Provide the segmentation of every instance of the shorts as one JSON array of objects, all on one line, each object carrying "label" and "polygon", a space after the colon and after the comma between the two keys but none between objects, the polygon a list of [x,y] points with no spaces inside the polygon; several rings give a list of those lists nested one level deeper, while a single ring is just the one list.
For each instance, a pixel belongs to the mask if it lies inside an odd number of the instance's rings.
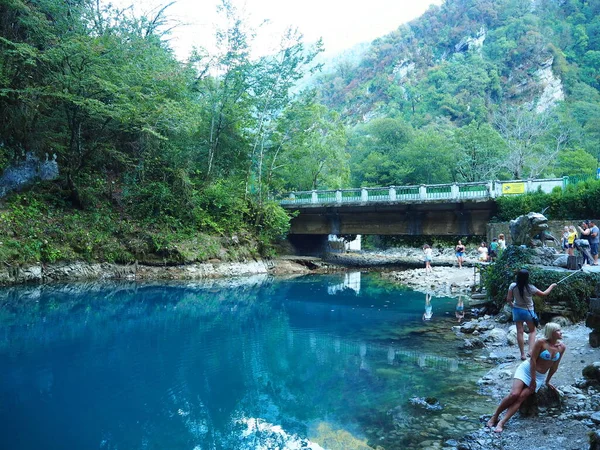
[{"label": "shorts", "polygon": [[[513,378],[521,380],[525,385],[530,386],[531,382],[531,372],[530,361],[526,360],[519,365],[516,370]],[[538,392],[539,390],[545,382],[548,373],[540,373],[536,371],[536,385],[535,392]]]},{"label": "shorts", "polygon": [[533,322],[533,317],[537,317],[535,311],[522,308],[518,307],[513,307],[512,312],[513,318],[513,322]]},{"label": "shorts", "polygon": [[568,243],[568,248],[574,248],[574,244],[570,243],[569,245]]},{"label": "shorts", "polygon": [[590,251],[593,256],[598,255],[598,248],[599,244],[597,243],[590,243]]},{"label": "shorts", "polygon": [[464,257],[465,253],[463,252],[456,252],[456,256],[457,258],[460,257]]},{"label": "shorts", "polygon": [[432,259],[428,257],[425,257],[424,261],[427,262],[431,262]]}]

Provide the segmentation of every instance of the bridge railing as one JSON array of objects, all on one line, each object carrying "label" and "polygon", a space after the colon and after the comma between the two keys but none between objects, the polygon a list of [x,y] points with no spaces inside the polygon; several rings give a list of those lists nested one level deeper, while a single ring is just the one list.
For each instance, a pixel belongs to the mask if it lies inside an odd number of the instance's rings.
[{"label": "bridge railing", "polygon": [[521,194],[540,190],[549,193],[556,187],[564,188],[572,182],[568,176],[561,178],[539,179],[461,183],[426,185],[376,187],[349,189],[302,191],[289,193],[286,198],[280,200],[280,205],[337,204],[360,204],[369,202],[421,202],[447,200],[484,199],[491,199],[499,196]]}]

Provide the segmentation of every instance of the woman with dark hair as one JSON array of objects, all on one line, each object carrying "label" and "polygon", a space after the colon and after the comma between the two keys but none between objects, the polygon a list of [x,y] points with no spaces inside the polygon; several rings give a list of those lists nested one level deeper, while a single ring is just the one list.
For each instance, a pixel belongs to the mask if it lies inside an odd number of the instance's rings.
[{"label": "woman with dark hair", "polygon": [[[516,412],[527,397],[540,389],[543,384],[556,391],[556,388],[549,382],[559,366],[567,347],[561,342],[562,332],[559,324],[550,322],[544,327],[544,337],[536,341],[531,350],[531,358],[521,363],[516,370],[514,376],[510,393],[504,398],[486,425],[496,432],[502,432],[505,424]],[[506,414],[500,420],[500,414],[506,410]]]},{"label": "woman with dark hair", "polygon": [[543,296],[547,296],[557,284],[555,283],[551,284],[544,292],[529,283],[529,272],[525,269],[521,269],[517,274],[516,281],[509,286],[507,297],[507,302],[512,305],[513,321],[515,322],[517,330],[517,340],[521,356],[521,360],[526,360],[524,348],[524,323],[526,323],[529,331],[528,345],[530,353],[534,345],[536,336],[534,320],[538,318],[534,310],[533,295]]}]

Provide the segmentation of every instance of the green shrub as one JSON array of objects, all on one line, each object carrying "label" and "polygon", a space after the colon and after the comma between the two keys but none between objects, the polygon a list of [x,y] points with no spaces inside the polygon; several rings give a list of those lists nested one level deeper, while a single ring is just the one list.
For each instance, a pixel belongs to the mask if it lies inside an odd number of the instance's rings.
[{"label": "green shrub", "polygon": [[[551,283],[556,283],[566,276],[574,273],[554,270],[549,270],[530,265],[529,261],[533,250],[510,245],[494,263],[489,265],[482,269],[482,276],[488,294],[498,309],[502,307],[506,299],[508,289],[511,283],[515,281],[517,271],[523,268],[529,269],[530,274],[530,283],[542,290],[546,289]],[[561,304],[567,307],[575,321],[583,319],[588,309],[587,304],[588,299],[593,296],[597,286],[600,282],[600,274],[580,272],[574,275],[563,283],[559,284],[547,297],[534,297],[536,311],[542,313],[548,309],[548,305]]]},{"label": "green shrub", "polygon": [[498,208],[496,219],[500,221],[509,221],[521,215],[531,212],[540,212],[544,210],[547,217],[554,220],[571,219],[577,219],[587,217],[600,217],[600,203],[598,199],[600,195],[600,180],[589,179],[578,183],[568,185],[566,189],[556,188],[550,193],[537,192],[515,196],[502,196],[496,199]]}]

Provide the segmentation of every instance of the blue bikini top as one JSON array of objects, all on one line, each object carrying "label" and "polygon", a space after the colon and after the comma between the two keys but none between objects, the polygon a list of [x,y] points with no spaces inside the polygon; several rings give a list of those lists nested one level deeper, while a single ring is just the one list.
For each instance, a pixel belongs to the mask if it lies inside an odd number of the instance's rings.
[{"label": "blue bikini top", "polygon": [[555,352],[557,353],[553,356],[555,357],[551,357],[551,353],[546,349],[539,354],[539,358],[550,361],[557,361],[560,357],[560,352]]}]

